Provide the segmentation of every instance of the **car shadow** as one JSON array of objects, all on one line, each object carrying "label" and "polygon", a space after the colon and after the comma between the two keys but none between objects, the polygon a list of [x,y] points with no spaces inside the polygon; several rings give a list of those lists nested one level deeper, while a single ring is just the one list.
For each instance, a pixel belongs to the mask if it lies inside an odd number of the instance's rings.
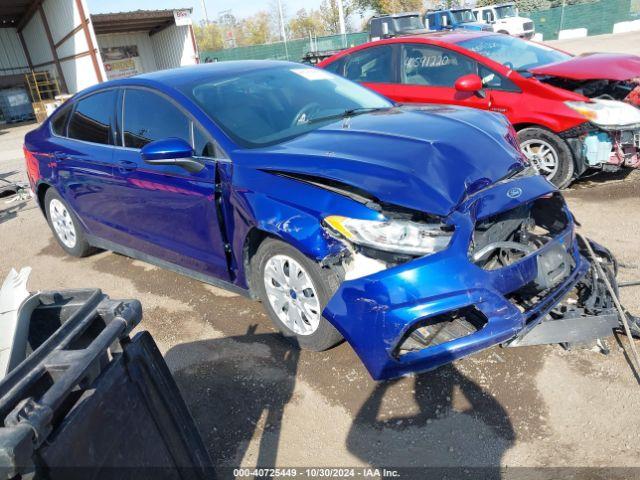
[{"label": "car shadow", "polygon": [[[431,372],[408,378],[377,383],[365,382],[372,387],[367,394],[357,388],[351,396],[363,399],[354,413],[345,444],[335,444],[336,449],[347,449],[347,454],[374,468],[399,468],[403,478],[424,478],[425,474],[438,473],[453,479],[466,470],[487,479],[500,478],[500,467],[503,455],[515,442],[515,431],[506,411],[491,394],[471,380],[454,365],[450,364]],[[233,478],[233,468],[240,466],[283,467],[277,463],[285,408],[293,399],[297,378],[300,373],[300,351],[276,333],[256,333],[257,325],[251,325],[245,334],[186,343],[175,346],[166,353],[165,358],[198,426],[220,479]],[[412,408],[393,406],[399,394],[412,400]],[[311,424],[308,432],[300,432],[303,437],[316,435]],[[337,377],[336,385],[347,381]]]},{"label": "car shadow", "polygon": [[[251,325],[245,335],[187,343],[175,346],[166,353],[165,358],[199,428],[218,474],[218,479],[234,478],[232,469],[242,464],[254,464],[262,468],[275,468],[284,409],[291,399],[294,391],[300,350],[275,333],[255,333],[258,325]],[[252,438],[260,436],[257,451],[250,450]],[[252,354],[246,355],[249,347]]]},{"label": "car shadow", "polygon": [[400,385],[401,380],[380,381],[355,416],[347,440],[347,447],[350,452],[374,468],[397,469],[402,478],[472,478],[501,479],[501,463],[503,455],[515,442],[515,431],[506,411],[492,395],[466,376],[452,363],[433,371],[415,376],[412,392],[416,406],[409,412],[393,412],[393,404],[386,404],[385,399],[390,391]]}]

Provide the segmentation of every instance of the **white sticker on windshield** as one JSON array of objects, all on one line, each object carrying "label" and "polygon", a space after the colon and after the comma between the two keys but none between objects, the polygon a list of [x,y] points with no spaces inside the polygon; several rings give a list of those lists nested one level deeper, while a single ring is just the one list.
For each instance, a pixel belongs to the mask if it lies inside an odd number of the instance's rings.
[{"label": "white sticker on windshield", "polygon": [[331,75],[324,71],[319,69],[309,68],[295,68],[290,71],[301,76],[309,80],[330,80],[332,79]]}]

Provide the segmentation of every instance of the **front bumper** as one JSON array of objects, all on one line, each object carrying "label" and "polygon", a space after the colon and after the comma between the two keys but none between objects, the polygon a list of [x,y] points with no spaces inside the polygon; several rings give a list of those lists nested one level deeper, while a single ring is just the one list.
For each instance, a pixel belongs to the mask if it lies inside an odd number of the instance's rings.
[{"label": "front bumper", "polygon": [[[495,186],[478,198],[469,201],[450,216],[456,227],[456,232],[448,249],[359,279],[344,282],[325,308],[324,315],[343,335],[360,357],[374,379],[387,379],[410,373],[429,370],[470,354],[504,342],[533,327],[565,296],[588,271],[589,262],[580,255],[574,235],[573,222],[559,235],[535,252],[515,263],[497,270],[482,270],[468,259],[468,248],[476,220],[510,209],[553,191],[552,186],[540,177],[535,176]],[[400,356],[395,355],[398,344],[412,327],[424,319],[472,306],[488,320],[482,329],[469,335]],[[536,279],[538,267],[537,257],[559,245],[569,253],[574,261],[574,267],[569,275],[532,308],[522,312],[507,296]],[[506,194],[514,187],[520,188],[524,194],[515,201]]]}]

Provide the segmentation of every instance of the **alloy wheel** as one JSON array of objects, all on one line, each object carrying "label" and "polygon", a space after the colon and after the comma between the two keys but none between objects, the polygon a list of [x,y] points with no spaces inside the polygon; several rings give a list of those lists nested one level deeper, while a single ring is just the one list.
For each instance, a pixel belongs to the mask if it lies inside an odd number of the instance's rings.
[{"label": "alloy wheel", "polygon": [[558,154],[554,148],[546,141],[538,139],[530,139],[521,143],[521,149],[532,165],[540,174],[546,177],[551,178],[557,173],[559,165]]},{"label": "alloy wheel", "polygon": [[311,335],[316,331],[320,323],[321,315],[320,301],[316,290],[307,271],[294,259],[286,255],[275,255],[267,260],[264,272],[264,283],[268,300],[271,307],[283,324],[297,335]]},{"label": "alloy wheel", "polygon": [[70,213],[64,204],[55,198],[49,203],[49,210],[53,227],[57,236],[65,246],[71,249],[75,247],[77,240],[75,228]]}]

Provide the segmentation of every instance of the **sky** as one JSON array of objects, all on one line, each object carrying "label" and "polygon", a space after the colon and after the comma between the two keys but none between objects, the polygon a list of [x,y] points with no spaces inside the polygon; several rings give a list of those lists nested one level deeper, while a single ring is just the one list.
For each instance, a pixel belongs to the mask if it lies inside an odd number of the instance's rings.
[{"label": "sky", "polygon": [[[141,9],[145,10],[160,9],[176,9],[193,7],[193,18],[195,22],[204,19],[202,0],[88,0],[90,13],[98,13],[127,11]],[[261,10],[268,10],[272,0],[204,0],[208,14],[210,20],[215,19],[220,11],[230,9],[236,17],[241,18],[251,15]],[[322,0],[281,0],[289,16],[293,15],[297,11],[302,8],[317,8]]]}]

